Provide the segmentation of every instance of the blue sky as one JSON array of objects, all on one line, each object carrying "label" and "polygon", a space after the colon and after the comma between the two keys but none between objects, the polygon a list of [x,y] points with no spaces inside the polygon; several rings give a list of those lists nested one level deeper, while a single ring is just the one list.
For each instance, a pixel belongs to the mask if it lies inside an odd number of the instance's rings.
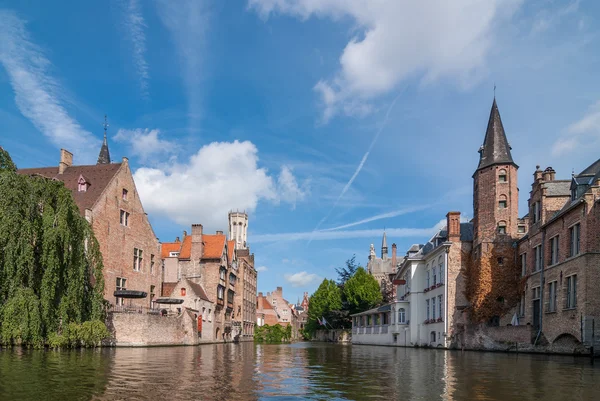
[{"label": "blue sky", "polygon": [[43,1],[0,1],[0,141],[20,167],[57,165],[61,146],[74,151],[77,164],[95,162],[101,141],[103,114],[108,114],[110,151],[114,160],[129,157],[143,202],[161,241],[172,241],[193,223],[203,223],[206,231],[225,230],[228,209],[247,210],[250,214],[249,241],[260,271],[259,292],[283,286],[285,296],[293,302],[305,291],[313,292],[323,277],[336,278],[334,269],[355,253],[360,264],[365,264],[371,242],[379,249],[383,228],[402,254],[410,244],[425,241],[448,210],[458,210],[472,218],[471,177],[477,163],[496,84],[496,96],[515,161],[520,167],[520,215],[524,214],[535,164],[555,167],[559,178],[569,178],[572,170],[579,171],[600,157],[600,54],[598,20],[600,5],[593,1],[457,0],[402,1],[330,0],[168,1],[65,1],[51,5]]}]

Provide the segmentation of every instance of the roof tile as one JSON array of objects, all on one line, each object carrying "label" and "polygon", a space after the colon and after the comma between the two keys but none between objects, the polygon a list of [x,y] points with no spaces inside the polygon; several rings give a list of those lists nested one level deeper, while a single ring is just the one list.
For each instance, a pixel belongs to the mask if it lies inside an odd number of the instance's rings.
[{"label": "roof tile", "polygon": [[226,238],[224,234],[215,234],[213,235],[203,235],[204,248],[203,251],[203,259],[220,259],[222,256]]}]

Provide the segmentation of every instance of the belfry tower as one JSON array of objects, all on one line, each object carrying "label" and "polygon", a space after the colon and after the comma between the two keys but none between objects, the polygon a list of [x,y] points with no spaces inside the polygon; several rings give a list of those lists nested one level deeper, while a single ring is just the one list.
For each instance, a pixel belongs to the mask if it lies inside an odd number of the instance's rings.
[{"label": "belfry tower", "polygon": [[235,212],[231,211],[228,215],[229,223],[229,240],[234,240],[236,243],[236,249],[239,250],[243,249],[247,249],[247,236],[248,216],[246,212]]}]

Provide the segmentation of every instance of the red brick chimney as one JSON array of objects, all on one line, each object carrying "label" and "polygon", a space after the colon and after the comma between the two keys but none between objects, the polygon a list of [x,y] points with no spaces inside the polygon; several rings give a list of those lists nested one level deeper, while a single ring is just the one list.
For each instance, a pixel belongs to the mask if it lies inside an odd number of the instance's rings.
[{"label": "red brick chimney", "polygon": [[397,261],[397,246],[394,242],[392,245],[392,266],[395,272],[396,269]]},{"label": "red brick chimney", "polygon": [[453,211],[455,212],[448,212],[447,217],[447,232],[449,241],[460,241],[460,212]]}]

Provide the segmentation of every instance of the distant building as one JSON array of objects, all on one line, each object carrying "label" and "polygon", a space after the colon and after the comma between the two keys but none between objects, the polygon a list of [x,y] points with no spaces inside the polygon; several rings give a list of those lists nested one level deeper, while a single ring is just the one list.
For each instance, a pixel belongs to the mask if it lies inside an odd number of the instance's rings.
[{"label": "distant building", "polygon": [[257,312],[256,310],[257,320],[256,325],[259,327],[266,325],[272,326],[278,324],[279,320],[279,317],[275,309],[269,300],[264,296],[262,292],[259,292],[257,298]]},{"label": "distant building", "polygon": [[[70,190],[82,216],[89,222],[99,243],[104,265],[103,273],[105,281],[104,297],[114,309],[123,306],[139,306],[152,307],[154,299],[159,295],[161,280],[161,261],[160,245],[141,203],[127,158],[123,158],[120,163],[111,163],[107,140],[106,132],[96,165],[73,165],[73,154],[61,148],[59,165],[55,167],[31,168],[18,170],[19,174],[41,176],[62,182]],[[126,299],[113,296],[116,290],[133,290],[146,293],[147,297],[140,299]]]},{"label": "distant building", "polygon": [[391,259],[388,255],[387,237],[385,231],[383,234],[381,252],[381,257],[377,257],[375,251],[373,244],[371,243],[367,266],[367,272],[373,276],[380,285],[380,288],[385,301],[389,302],[393,300],[395,296],[395,286],[392,285],[393,278],[397,271],[397,265],[396,244],[392,244],[392,254]]}]

